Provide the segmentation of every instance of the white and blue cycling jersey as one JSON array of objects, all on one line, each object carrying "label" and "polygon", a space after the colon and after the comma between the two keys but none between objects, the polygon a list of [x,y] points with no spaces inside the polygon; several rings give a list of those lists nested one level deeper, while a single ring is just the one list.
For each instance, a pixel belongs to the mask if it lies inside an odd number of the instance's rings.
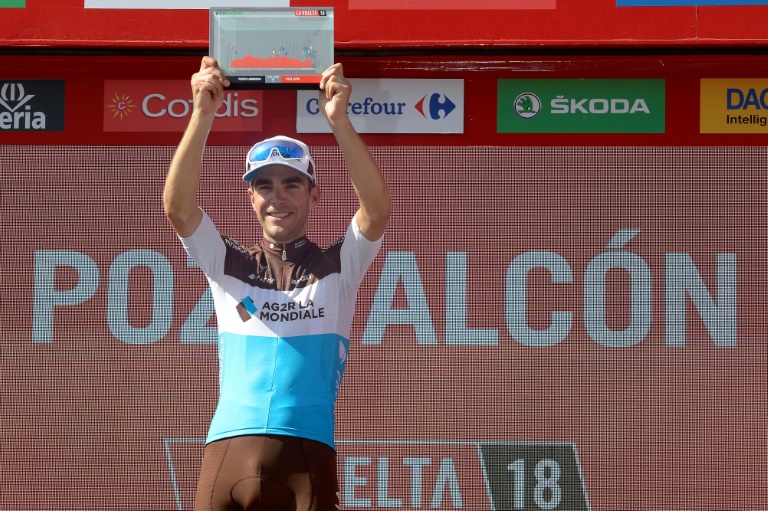
[{"label": "white and blue cycling jersey", "polygon": [[285,245],[272,245],[263,240],[255,247],[248,249],[218,232],[212,220],[203,211],[203,221],[192,235],[181,240],[187,252],[206,274],[212,292],[218,324],[219,400],[205,443],[236,436],[266,434],[294,436],[322,442],[334,447],[334,408],[349,349],[349,334],[353,318],[358,288],[368,268],[381,247],[382,239],[372,242],[366,239],[353,218],[344,237],[323,250],[305,237]]}]

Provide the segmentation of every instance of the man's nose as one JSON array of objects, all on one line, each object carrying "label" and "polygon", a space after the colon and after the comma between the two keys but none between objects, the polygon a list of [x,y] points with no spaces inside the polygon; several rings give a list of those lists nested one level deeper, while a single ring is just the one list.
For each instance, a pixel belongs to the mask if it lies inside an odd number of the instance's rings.
[{"label": "man's nose", "polygon": [[276,186],[273,190],[273,200],[281,201],[285,200],[286,195],[286,191],[280,186]]}]

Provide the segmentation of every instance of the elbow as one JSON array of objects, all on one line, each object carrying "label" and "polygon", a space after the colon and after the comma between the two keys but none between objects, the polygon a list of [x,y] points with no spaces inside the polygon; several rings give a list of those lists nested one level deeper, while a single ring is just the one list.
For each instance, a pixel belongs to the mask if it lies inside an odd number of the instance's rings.
[{"label": "elbow", "polygon": [[375,208],[368,212],[368,219],[374,231],[383,233],[389,222],[392,212],[392,203],[388,191],[386,191],[382,197],[382,200],[377,203]]},{"label": "elbow", "polygon": [[387,225],[392,213],[392,203],[390,194],[388,188],[384,188],[381,199],[371,216],[372,221],[383,228]]},{"label": "elbow", "polygon": [[392,213],[392,204],[391,199],[387,193],[387,199],[381,213],[381,221],[385,228],[388,223]]},{"label": "elbow", "polygon": [[163,207],[166,218],[167,218],[177,231],[184,230],[183,227],[190,223],[197,208],[195,204],[190,205],[180,201],[173,197],[174,196],[166,191],[163,196]]},{"label": "elbow", "polygon": [[171,220],[180,216],[180,209],[177,203],[173,199],[166,189],[163,195],[163,206],[164,212],[167,218]]}]

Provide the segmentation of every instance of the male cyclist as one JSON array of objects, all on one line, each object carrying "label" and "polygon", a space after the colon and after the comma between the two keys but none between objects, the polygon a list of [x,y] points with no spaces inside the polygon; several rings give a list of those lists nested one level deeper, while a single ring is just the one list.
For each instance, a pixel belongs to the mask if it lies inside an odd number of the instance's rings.
[{"label": "male cyclist", "polygon": [[209,429],[195,502],[195,510],[336,511],[339,505],[334,436],[334,408],[349,345],[349,335],[358,286],[380,247],[391,209],[389,192],[378,166],[352,126],[346,112],[352,87],[343,76],[342,64],[334,64],[323,73],[320,84],[320,105],[341,150],[360,205],[343,238],[323,251],[306,237],[308,212],[320,201],[314,162],[305,143],[281,135],[255,144],[247,154],[244,180],[249,183],[248,196],[264,235],[258,245],[248,249],[218,232],[212,220],[196,204],[204,146],[216,112],[224,100],[224,88],[230,85],[213,58],[203,57],[200,70],[191,77],[194,111],[168,171],[163,198],[166,215],[187,251],[205,273],[212,289],[219,328],[219,402]]}]

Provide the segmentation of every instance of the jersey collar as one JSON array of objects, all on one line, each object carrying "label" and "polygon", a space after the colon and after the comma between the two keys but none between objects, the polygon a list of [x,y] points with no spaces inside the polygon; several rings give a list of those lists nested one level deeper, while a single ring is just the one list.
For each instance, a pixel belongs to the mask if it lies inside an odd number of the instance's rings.
[{"label": "jersey collar", "polygon": [[309,247],[310,243],[306,235],[284,245],[280,244],[272,243],[262,238],[259,244],[263,251],[283,260],[293,261],[299,259],[303,253],[305,253]]}]

